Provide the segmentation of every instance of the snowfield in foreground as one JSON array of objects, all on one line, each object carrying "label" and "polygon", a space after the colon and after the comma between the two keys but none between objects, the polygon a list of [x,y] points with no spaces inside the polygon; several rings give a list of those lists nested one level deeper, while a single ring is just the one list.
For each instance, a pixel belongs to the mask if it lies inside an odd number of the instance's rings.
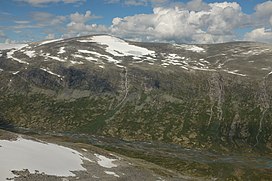
[{"label": "snowfield in foreground", "polygon": [[26,169],[28,169],[30,173],[35,173],[36,169],[40,173],[44,172],[45,174],[65,177],[72,176],[76,176],[70,171],[86,171],[86,169],[82,166],[83,160],[92,161],[87,158],[82,156],[78,151],[62,146],[54,144],[34,141],[25,139],[21,137],[18,137],[17,140],[0,140],[0,158],[1,162],[0,167],[0,180],[7,180],[7,178],[14,178],[15,176],[12,172],[13,170],[20,171]]}]

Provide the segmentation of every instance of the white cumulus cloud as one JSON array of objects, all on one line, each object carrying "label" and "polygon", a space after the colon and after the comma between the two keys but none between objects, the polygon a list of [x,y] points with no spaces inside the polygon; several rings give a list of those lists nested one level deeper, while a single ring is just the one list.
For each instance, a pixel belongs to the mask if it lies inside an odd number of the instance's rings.
[{"label": "white cumulus cloud", "polygon": [[263,42],[272,43],[272,32],[270,28],[270,30],[263,28],[257,28],[259,29],[255,29],[250,32],[249,32],[245,34],[245,38],[244,39],[248,41],[252,41]]},{"label": "white cumulus cloud", "polygon": [[14,0],[14,1],[26,3],[33,6],[42,6],[46,5],[50,3],[61,3],[59,2],[66,3],[70,3],[68,4],[75,3],[82,3],[86,1],[87,0]]},{"label": "white cumulus cloud", "polygon": [[255,7],[255,11],[256,11],[253,15],[253,23],[258,27],[266,26],[270,26],[271,28],[272,22],[272,2],[271,0],[263,3],[259,4]]},{"label": "white cumulus cloud", "polygon": [[243,25],[247,19],[247,16],[243,13],[239,4],[234,2],[232,3],[212,3],[208,4],[204,3],[200,0],[195,0],[183,5],[179,5],[171,7],[155,7],[152,14],[144,14],[129,16],[122,18],[118,17],[112,20],[111,32],[116,35],[133,39],[168,41],[182,42],[191,43],[215,43],[233,40],[235,38],[234,29]]},{"label": "white cumulus cloud", "polygon": [[127,6],[145,6],[149,4],[156,6],[159,5],[166,4],[171,2],[171,0],[103,0],[106,2],[111,4],[114,3],[120,3]]},{"label": "white cumulus cloud", "polygon": [[94,15],[92,15],[91,11],[86,11],[86,13],[85,14],[81,14],[77,12],[73,14],[70,15],[70,21],[67,25],[67,29],[68,31],[64,36],[64,37],[68,37],[80,35],[84,35],[94,33],[108,33],[108,29],[106,26],[102,25],[92,24],[88,24],[88,21],[99,18],[101,17]]}]

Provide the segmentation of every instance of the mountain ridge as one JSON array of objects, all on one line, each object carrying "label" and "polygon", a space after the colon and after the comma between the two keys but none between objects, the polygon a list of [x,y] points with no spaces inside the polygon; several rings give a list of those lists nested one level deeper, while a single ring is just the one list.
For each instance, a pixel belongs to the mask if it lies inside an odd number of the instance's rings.
[{"label": "mountain ridge", "polygon": [[192,148],[201,148],[225,151],[240,150],[255,150],[269,152],[272,148],[270,143],[272,139],[271,131],[271,94],[272,90],[271,75],[272,69],[271,65],[272,46],[266,44],[252,43],[231,43],[211,45],[179,45],[175,44],[131,42],[105,35],[95,35],[74,38],[46,43],[42,42],[31,44],[16,50],[1,50],[0,64],[1,94],[0,99],[1,103],[0,112],[6,123],[14,126],[46,131],[71,131],[77,133],[85,133],[111,136],[127,140],[155,140],[173,143]]}]

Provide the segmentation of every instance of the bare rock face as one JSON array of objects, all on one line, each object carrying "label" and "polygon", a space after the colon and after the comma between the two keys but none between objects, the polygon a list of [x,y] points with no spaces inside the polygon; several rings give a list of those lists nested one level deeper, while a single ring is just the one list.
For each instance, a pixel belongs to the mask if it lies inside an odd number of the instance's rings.
[{"label": "bare rock face", "polygon": [[1,50],[0,65],[0,118],[2,127],[22,127],[34,130],[82,133],[112,136],[127,140],[155,140],[179,144],[186,147],[229,151],[234,150],[247,150],[256,149],[262,152],[270,152],[272,131],[271,117],[272,71],[272,45],[249,42],[238,42],[209,45],[187,45],[148,43],[129,42],[107,35],[95,35],[61,40],[32,43],[18,49]]}]

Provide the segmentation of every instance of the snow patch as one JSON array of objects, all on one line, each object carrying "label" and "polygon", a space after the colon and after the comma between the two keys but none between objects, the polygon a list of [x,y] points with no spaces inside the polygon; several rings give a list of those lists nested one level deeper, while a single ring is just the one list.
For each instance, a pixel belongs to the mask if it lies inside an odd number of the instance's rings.
[{"label": "snow patch", "polygon": [[271,75],[272,73],[272,71],[267,74],[267,75]]},{"label": "snow patch", "polygon": [[232,71],[226,70],[222,70],[230,74],[232,74],[245,77],[246,76],[248,75],[244,74],[237,73],[237,70]]},{"label": "snow patch", "polygon": [[[111,57],[107,55],[103,55],[97,52],[86,50],[78,50],[79,53],[91,54],[99,58],[102,58],[107,60],[108,62],[118,64],[116,63],[121,63],[121,60],[117,60],[112,57]],[[91,57],[84,57],[86,60],[91,61],[97,61],[95,62],[99,61],[95,58]]]},{"label": "snow patch", "polygon": [[19,59],[12,56],[13,55],[16,50],[17,52],[16,48],[15,50],[10,50],[12,51],[7,52],[7,58],[12,59],[20,63],[26,64],[30,64],[29,63]]},{"label": "snow patch", "polygon": [[40,173],[44,172],[47,175],[53,175],[63,177],[74,176],[76,175],[70,171],[86,171],[86,169],[82,166],[83,160],[92,161],[87,158],[82,156],[78,151],[62,146],[50,143],[39,142],[25,139],[18,137],[17,140],[0,140],[0,158],[1,162],[0,167],[0,180],[5,180],[8,178],[14,179],[15,175],[10,171],[15,170],[20,171],[26,169],[28,169],[30,173],[34,174],[36,170]]},{"label": "snow patch", "polygon": [[110,168],[117,167],[117,165],[111,162],[116,161],[116,159],[111,159],[106,157],[102,155],[97,154],[93,154],[98,158],[98,161],[97,161],[99,165],[105,168]]},{"label": "snow patch", "polygon": [[175,47],[180,48],[194,52],[201,53],[201,52],[205,52],[205,49],[197,46],[195,45],[184,45],[174,44]]},{"label": "snow patch", "polygon": [[58,54],[62,54],[66,52],[65,49],[65,47],[61,47],[59,50]]},{"label": "snow patch", "polygon": [[87,50],[78,50],[78,52],[82,53],[91,54],[94,52]]},{"label": "snow patch", "polygon": [[111,175],[112,175],[119,178],[120,176],[115,173],[116,172],[108,171],[104,171],[106,174]]},{"label": "snow patch", "polygon": [[61,59],[58,57],[54,56],[50,56],[50,55],[48,52],[47,54],[43,56],[46,58],[48,58],[59,61],[60,62],[67,62],[65,60]]},{"label": "snow patch", "polygon": [[51,43],[63,40],[61,37],[60,39],[56,39],[44,41],[37,46],[39,46]]},{"label": "snow patch", "polygon": [[11,74],[15,75],[19,73],[21,71],[17,71],[15,72],[14,72]]},{"label": "snow patch", "polygon": [[69,61],[73,64],[85,64],[81,61],[71,61],[73,60]]},{"label": "snow patch", "polygon": [[[128,56],[141,57],[146,55],[150,55],[154,56],[155,52],[156,51],[152,51],[145,48],[133,45],[130,44],[125,41],[115,37],[103,35],[104,36],[93,36],[89,42],[94,42],[102,45],[106,45],[106,51],[114,56]],[[86,40],[78,40],[81,42],[86,42]]]},{"label": "snow patch", "polygon": [[52,75],[54,75],[60,78],[62,78],[64,77],[51,71],[47,68],[48,69],[43,68],[39,68],[42,70]]},{"label": "snow patch", "polygon": [[35,51],[25,51],[24,53],[30,58],[37,56],[35,55]]}]

